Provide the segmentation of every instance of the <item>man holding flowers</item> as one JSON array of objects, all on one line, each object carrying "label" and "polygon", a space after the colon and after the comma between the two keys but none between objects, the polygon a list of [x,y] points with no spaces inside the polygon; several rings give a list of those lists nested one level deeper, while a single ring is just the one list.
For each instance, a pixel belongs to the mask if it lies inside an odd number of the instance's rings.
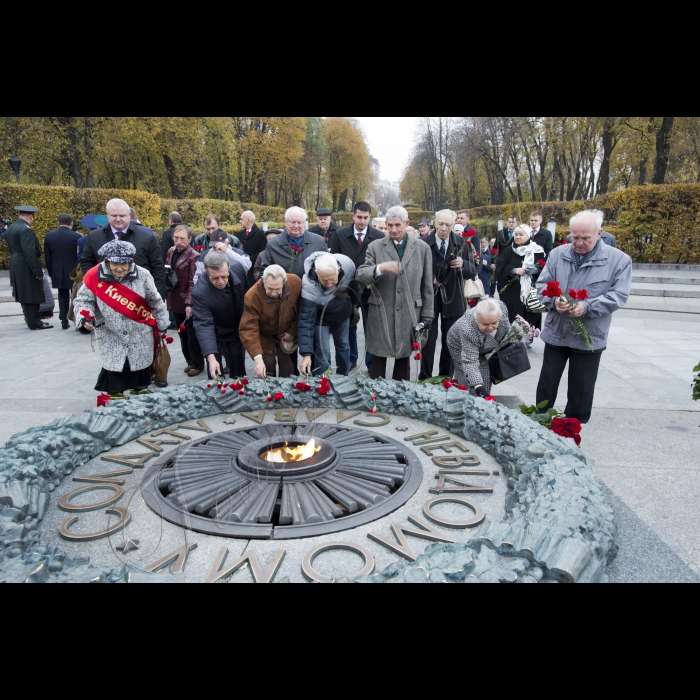
[{"label": "man holding flowers", "polygon": [[602,352],[606,349],[613,313],[625,306],[631,293],[632,259],[621,251],[607,246],[601,238],[603,223],[601,212],[583,211],[571,219],[572,243],[553,250],[537,283],[538,294],[541,301],[549,310],[541,336],[546,345],[543,365],[537,393],[537,404],[548,402],[547,409],[555,406],[561,378],[568,362],[569,366],[569,380],[568,401],[565,412],[566,418],[575,418],[585,425],[590,419]]}]

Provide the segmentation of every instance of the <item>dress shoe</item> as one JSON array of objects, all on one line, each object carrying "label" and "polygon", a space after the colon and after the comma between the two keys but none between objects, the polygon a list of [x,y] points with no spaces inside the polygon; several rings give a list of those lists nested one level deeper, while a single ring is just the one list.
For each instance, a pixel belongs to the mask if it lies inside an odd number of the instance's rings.
[{"label": "dress shoe", "polygon": [[202,374],[204,370],[191,369],[191,370],[187,372],[188,376],[192,377],[196,377],[201,375]]},{"label": "dress shoe", "polygon": [[70,323],[67,321],[62,321],[62,322],[61,326],[63,330],[69,330],[70,328]]},{"label": "dress shoe", "polygon": [[357,363],[355,362],[354,361],[351,365],[350,370],[356,370],[357,368]]},{"label": "dress shoe", "polygon": [[186,374],[190,374],[188,373],[194,369],[194,368],[190,366],[188,366],[184,369],[184,373]]},{"label": "dress shoe", "polygon": [[44,330],[51,329],[54,327],[53,326],[42,322],[42,323],[37,324],[32,330]]}]

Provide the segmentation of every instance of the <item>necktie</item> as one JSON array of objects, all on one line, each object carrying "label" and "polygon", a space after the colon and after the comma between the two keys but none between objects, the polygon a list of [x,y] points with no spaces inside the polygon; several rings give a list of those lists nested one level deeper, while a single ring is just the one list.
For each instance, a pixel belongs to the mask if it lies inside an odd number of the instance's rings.
[{"label": "necktie", "polygon": [[531,239],[534,239],[537,234],[537,230],[535,229],[533,229],[531,235]]},{"label": "necktie", "polygon": [[359,232],[358,231],[357,238],[359,247],[360,246],[362,246],[364,235],[363,237],[363,233]]},{"label": "necktie", "polygon": [[246,237],[249,237],[251,233],[251,230],[247,230],[246,233]]},{"label": "necktie", "polygon": [[446,258],[446,244],[443,240],[440,250],[441,257],[444,259]]}]

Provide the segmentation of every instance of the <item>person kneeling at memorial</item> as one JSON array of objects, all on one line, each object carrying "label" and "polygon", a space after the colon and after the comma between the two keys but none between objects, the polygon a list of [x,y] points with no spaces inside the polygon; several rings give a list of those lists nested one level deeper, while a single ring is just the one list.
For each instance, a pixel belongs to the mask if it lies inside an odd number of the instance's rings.
[{"label": "person kneeling at memorial", "polygon": [[195,285],[192,295],[194,326],[202,352],[208,363],[210,379],[216,379],[222,376],[220,346],[225,346],[228,351],[230,378],[244,377],[246,372],[244,352],[239,333],[239,328],[242,318],[247,285],[246,273],[243,267],[236,263],[230,265],[227,257],[224,253],[213,251],[204,259],[205,273]]},{"label": "person kneeling at memorial", "polygon": [[[537,394],[537,405],[547,402],[546,409],[555,407],[561,378],[568,362],[569,366],[568,401],[565,411],[566,417],[578,419],[582,424],[588,423],[592,413],[594,395],[602,354],[607,346],[613,313],[625,306],[631,293],[633,263],[631,258],[620,250],[607,246],[602,239],[603,213],[595,210],[578,213],[571,221],[571,245],[560,246],[552,251],[537,284],[540,301],[549,309],[541,337],[545,344],[544,359]],[[576,293],[577,299],[573,299],[572,291]]]},{"label": "person kneeling at memorial", "polygon": [[336,254],[316,253],[306,259],[299,318],[299,336],[300,352],[304,359],[301,364],[301,373],[305,375],[313,371],[316,376],[322,376],[330,367],[331,360],[330,337],[334,340],[338,375],[348,376],[350,369],[350,352],[349,335],[351,319],[359,323],[359,311],[354,315],[354,308],[360,304],[360,287],[354,280],[356,271],[355,264],[346,255]]},{"label": "person kneeling at memorial", "polygon": [[455,365],[455,381],[460,385],[469,387],[472,395],[483,397],[490,396],[492,385],[489,365],[486,356],[495,350],[508,334],[511,327],[507,308],[504,303],[491,299],[484,299],[475,308],[469,310],[451,329],[448,334],[448,346]]},{"label": "person kneeling at memorial", "polygon": [[152,369],[160,333],[164,333],[170,326],[169,313],[150,272],[133,263],[137,251],[134,245],[126,241],[115,240],[103,246],[96,254],[105,260],[85,273],[84,284],[75,298],[75,314],[78,330],[85,335],[95,332],[104,366],[94,390],[122,398],[125,391],[147,391],[152,379]]},{"label": "person kneeling at memorial", "polygon": [[285,350],[290,350],[298,335],[298,320],[302,283],[301,279],[295,275],[288,275],[282,267],[274,265],[266,268],[262,278],[246,293],[243,316],[240,327],[240,336],[245,349],[256,364],[255,373],[261,379],[277,376],[277,366],[279,363],[279,377],[288,378],[296,372],[291,356]]}]

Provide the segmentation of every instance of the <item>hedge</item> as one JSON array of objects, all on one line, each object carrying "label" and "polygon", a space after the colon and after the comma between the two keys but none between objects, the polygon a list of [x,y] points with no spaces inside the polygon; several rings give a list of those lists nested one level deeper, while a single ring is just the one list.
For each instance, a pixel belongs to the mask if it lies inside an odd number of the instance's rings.
[{"label": "hedge", "polygon": [[[57,217],[63,213],[70,214],[78,221],[88,214],[100,214],[105,212],[105,206],[111,198],[122,198],[136,209],[142,222],[147,226],[156,229],[160,223],[160,198],[156,195],[140,191],[93,189],[80,189],[65,187],[49,187],[26,185],[0,184],[0,218],[14,221],[18,217],[14,207],[21,204],[36,206],[39,210],[35,219],[34,228],[42,244],[46,233],[57,228]],[[9,265],[9,249],[5,241],[0,238],[0,269],[6,269]]]}]

